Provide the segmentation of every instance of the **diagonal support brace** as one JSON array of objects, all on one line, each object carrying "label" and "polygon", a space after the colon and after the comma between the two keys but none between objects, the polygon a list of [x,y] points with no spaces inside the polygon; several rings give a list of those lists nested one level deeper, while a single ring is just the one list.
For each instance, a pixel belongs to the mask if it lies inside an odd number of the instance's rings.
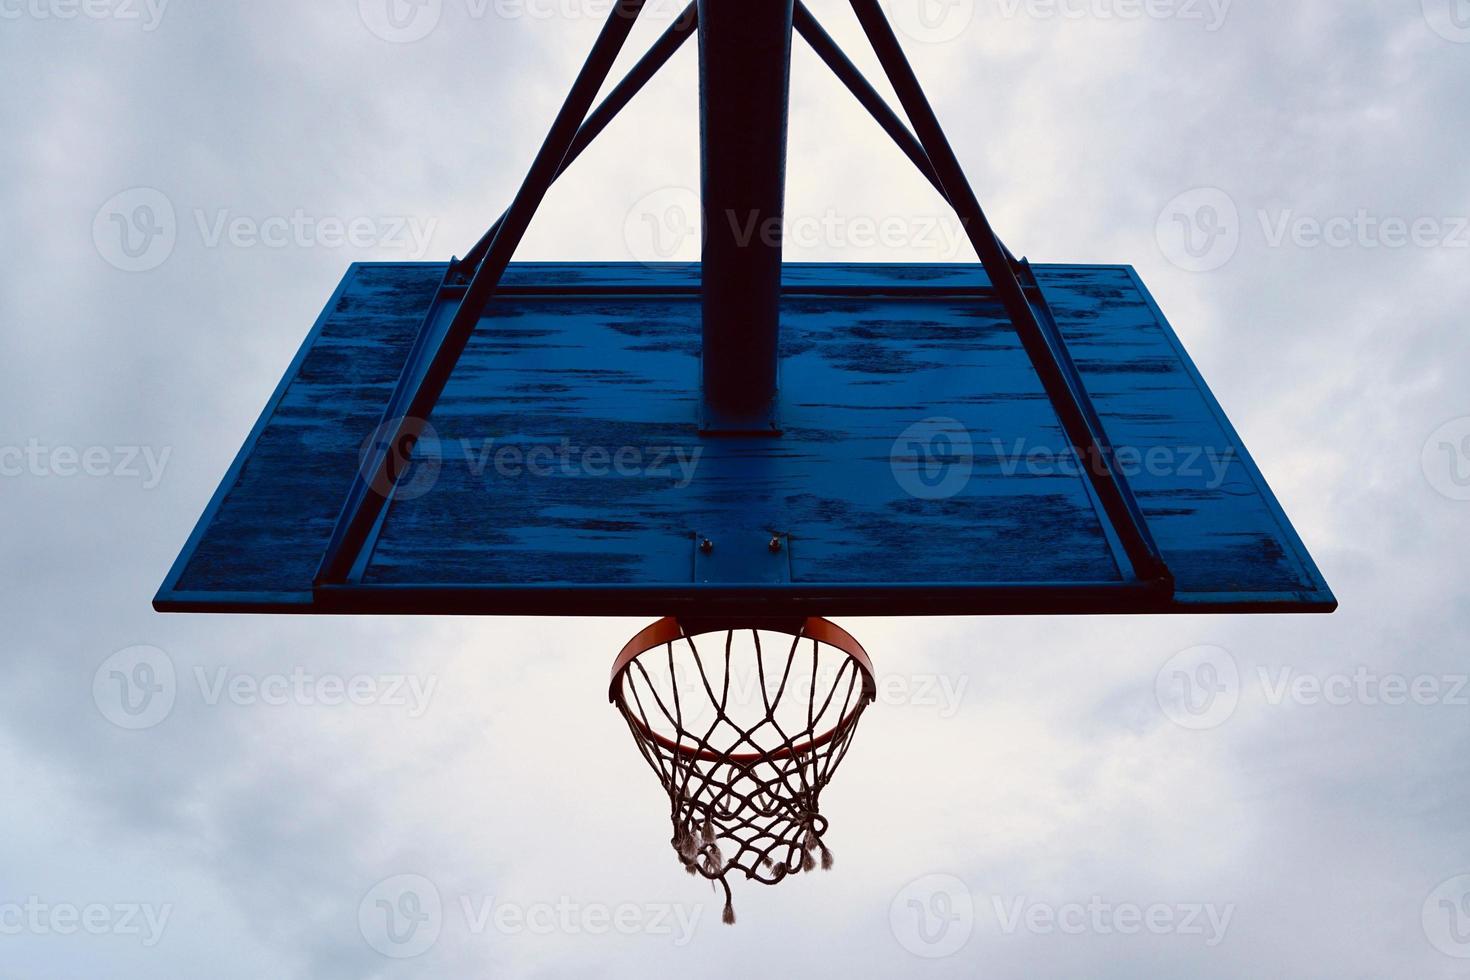
[{"label": "diagonal support brace", "polygon": [[[837,43],[825,30],[801,0],[797,0],[794,21],[795,28],[813,50],[916,167],[929,183],[948,201],[948,196],[923,146]],[[1008,259],[1015,265],[1019,262],[1002,242]]]},{"label": "diagonal support brace", "polygon": [[[539,205],[565,161],[578,132],[644,6],[645,0],[617,0],[531,167],[442,337],[420,336],[388,402],[379,431],[380,436],[354,480],[317,575],[317,584],[345,581],[386,505],[411,455],[423,422],[427,420],[499,284]],[[424,335],[435,326],[426,322]]]},{"label": "diagonal support brace", "polygon": [[951,204],[960,219],[1042,383],[1068,439],[1121,542],[1137,578],[1172,585],[1172,578],[1130,488],[1113,466],[1115,455],[1056,323],[1038,315],[970,185],[934,111],[878,0],[850,0],[851,6],[876,53]]},{"label": "diagonal support brace", "polygon": [[[697,0],[692,0],[688,5],[619,83],[583,122],[557,171],[556,180],[571,166],[696,31],[698,26]],[[506,215],[502,214],[486,233],[456,266],[456,276],[464,280],[473,275],[499,232]]]}]

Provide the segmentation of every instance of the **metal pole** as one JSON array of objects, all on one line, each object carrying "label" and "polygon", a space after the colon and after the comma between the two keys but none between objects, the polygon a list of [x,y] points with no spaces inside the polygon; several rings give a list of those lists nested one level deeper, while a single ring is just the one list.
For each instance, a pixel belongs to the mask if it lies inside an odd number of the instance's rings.
[{"label": "metal pole", "polygon": [[780,431],[776,408],[786,144],[794,0],[698,0],[704,237],[702,267],[703,352],[701,428],[706,431],[736,434]]}]

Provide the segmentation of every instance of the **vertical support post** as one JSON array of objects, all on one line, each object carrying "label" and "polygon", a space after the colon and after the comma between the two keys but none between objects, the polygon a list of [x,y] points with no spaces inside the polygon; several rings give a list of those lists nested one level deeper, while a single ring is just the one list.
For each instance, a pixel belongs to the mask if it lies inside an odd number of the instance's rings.
[{"label": "vertical support post", "polygon": [[703,231],[702,276],[703,351],[701,429],[736,435],[779,432],[777,409],[779,318],[787,129],[794,0],[698,0],[699,21]]}]

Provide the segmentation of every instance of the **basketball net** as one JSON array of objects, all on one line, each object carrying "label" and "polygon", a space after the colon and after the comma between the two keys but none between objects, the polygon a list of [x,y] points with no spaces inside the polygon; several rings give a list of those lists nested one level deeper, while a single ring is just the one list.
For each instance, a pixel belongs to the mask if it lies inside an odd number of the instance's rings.
[{"label": "basketball net", "polygon": [[729,877],[736,873],[765,884],[775,884],[792,874],[832,867],[833,856],[824,839],[829,825],[819,808],[819,796],[845,755],[863,711],[877,694],[869,657],[849,634],[826,620],[814,618],[779,624],[696,624],[668,618],[647,628],[625,646],[614,667],[609,697],[623,715],[645,759],[659,777],[671,801],[672,848],[687,873],[720,882],[725,892],[724,922],[735,922]]}]

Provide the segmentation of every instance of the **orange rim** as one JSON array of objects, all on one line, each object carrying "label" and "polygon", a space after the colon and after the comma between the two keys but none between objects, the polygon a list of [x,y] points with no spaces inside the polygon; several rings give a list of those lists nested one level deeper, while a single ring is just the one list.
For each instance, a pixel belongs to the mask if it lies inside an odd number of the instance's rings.
[{"label": "orange rim", "polygon": [[[810,616],[795,626],[754,621],[687,631],[677,617],[667,617],[650,625],[633,637],[617,655],[611,673],[609,698],[644,737],[673,753],[710,762],[729,762],[741,765],[777,760],[806,753],[829,743],[851,727],[863,707],[876,699],[876,680],[871,661],[863,647],[850,633],[826,619]],[[745,628],[781,633],[796,637],[807,637],[844,653],[855,662],[863,680],[863,696],[831,729],[803,743],[782,747],[773,751],[723,754],[682,744],[651,729],[644,720],[629,710],[624,699],[622,680],[631,664],[644,653],[686,637],[690,639],[712,633]]]}]

